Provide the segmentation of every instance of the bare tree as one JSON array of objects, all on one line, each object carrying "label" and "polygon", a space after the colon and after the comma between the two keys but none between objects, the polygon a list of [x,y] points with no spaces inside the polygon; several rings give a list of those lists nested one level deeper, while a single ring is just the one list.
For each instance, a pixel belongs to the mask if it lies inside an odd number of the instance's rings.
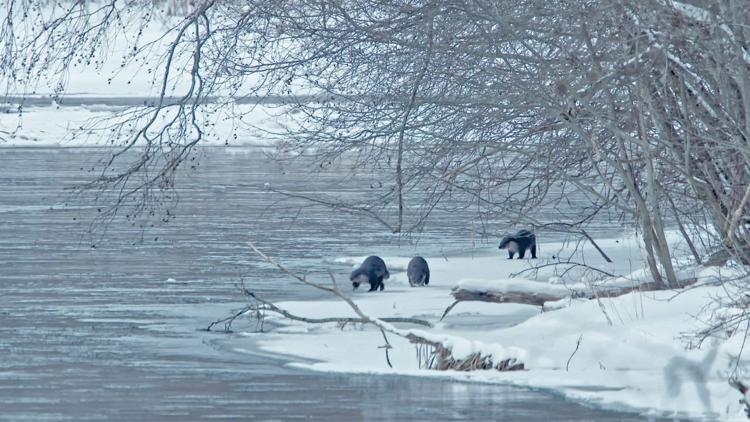
[{"label": "bare tree", "polygon": [[[549,95],[532,83],[532,64],[547,66],[546,60],[541,62],[522,46],[514,29],[556,23],[559,19],[551,9],[538,9],[530,4],[508,10],[503,4],[483,3],[470,7],[462,3],[429,2],[405,6],[395,3],[353,2],[345,5],[324,1],[285,3],[254,1],[240,7],[230,2],[197,2],[185,17],[164,32],[172,40],[160,60],[152,64],[160,76],[158,99],[153,106],[131,110],[110,134],[116,150],[101,167],[101,175],[83,188],[117,194],[102,217],[110,217],[130,206],[125,216],[156,213],[152,206],[172,188],[178,169],[195,160],[194,149],[206,135],[200,119],[201,114],[230,104],[215,102],[217,98],[239,98],[251,95],[293,95],[298,118],[291,132],[283,134],[286,149],[307,150],[313,147],[321,164],[347,155],[356,157],[353,167],[373,167],[383,172],[383,184],[365,200],[348,208],[372,215],[394,232],[414,231],[424,225],[432,211],[448,202],[474,208],[487,216],[506,215],[521,224],[539,225],[532,211],[546,201],[556,202],[570,191],[597,190],[590,174],[583,174],[572,184],[560,175],[572,167],[591,172],[579,147],[571,154],[557,154],[577,141],[570,133],[561,134],[534,97]],[[152,20],[154,5],[112,2],[92,11],[76,2],[52,24],[41,17],[38,26],[47,40],[71,38],[77,26],[103,29],[79,40],[75,47],[53,49],[56,55],[39,60],[17,60],[22,54],[45,54],[47,44],[35,41],[13,46],[5,67],[8,75],[21,70],[17,63],[28,63],[27,82],[33,85],[34,75],[70,68],[85,49],[95,51],[106,41],[106,27],[126,15],[144,25]],[[564,217],[569,221],[586,221],[606,204],[610,195],[598,193],[580,215]],[[170,97],[170,77],[185,74],[191,79],[187,91]],[[4,26],[11,34],[14,29],[12,13]],[[131,59],[136,59],[146,46],[135,46]],[[546,197],[551,188],[558,198]]]},{"label": "bare tree", "polygon": [[[666,230],[678,228],[696,260],[718,248],[742,263],[748,263],[750,182],[747,135],[750,123],[749,58],[747,33],[750,4],[731,0],[689,2],[650,0],[644,2],[564,0],[556,2],[522,1],[362,1],[299,0],[291,2],[205,0],[187,4],[183,18],[167,19],[165,51],[148,62],[158,76],[156,103],[131,110],[111,127],[112,157],[102,163],[100,175],[83,188],[103,193],[110,204],[103,217],[158,214],[158,204],[169,203],[176,176],[194,161],[196,148],[207,135],[202,117],[221,108],[241,120],[246,109],[232,109],[241,99],[271,97],[289,99],[280,111],[293,110],[293,123],[279,136],[281,150],[312,155],[320,165],[347,159],[354,171],[365,167],[380,172],[383,180],[359,199],[309,197],[310,201],[370,216],[397,234],[421,229],[437,209],[470,208],[484,218],[504,217],[508,222],[584,235],[593,218],[605,211],[640,229],[652,278],[662,288],[680,287]],[[63,8],[29,0],[11,2],[2,27],[5,53],[0,69],[6,92],[29,86],[45,74],[63,74],[77,64],[93,62],[112,33],[122,32],[126,24],[149,25],[165,4],[148,1],[73,2]],[[126,61],[143,58],[149,50],[134,37]],[[189,81],[186,88],[174,93],[172,79],[178,75]],[[540,217],[540,207],[557,210],[557,215]]]}]

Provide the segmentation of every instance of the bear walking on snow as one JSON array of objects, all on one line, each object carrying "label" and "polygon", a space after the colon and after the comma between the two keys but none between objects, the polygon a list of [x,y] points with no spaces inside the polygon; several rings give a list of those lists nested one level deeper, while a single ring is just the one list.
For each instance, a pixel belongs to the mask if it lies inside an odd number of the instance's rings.
[{"label": "bear walking on snow", "polygon": [[384,290],[384,285],[383,280],[388,279],[390,275],[384,262],[379,256],[368,256],[360,266],[351,273],[350,278],[354,289],[358,288],[360,284],[367,282],[369,283],[371,287],[368,291],[374,291],[379,288],[380,291]]},{"label": "bear walking on snow", "polygon": [[407,269],[407,274],[409,283],[412,287],[419,286],[425,286],[429,284],[430,274],[429,266],[424,258],[420,256],[416,256],[410,260]]},{"label": "bear walking on snow", "polygon": [[502,239],[499,245],[499,249],[508,249],[509,259],[513,259],[515,253],[518,252],[518,259],[523,259],[525,255],[526,250],[531,249],[531,258],[536,260],[536,254],[537,250],[536,245],[536,237],[531,231],[523,229],[525,230],[520,230],[514,234],[506,236]]}]

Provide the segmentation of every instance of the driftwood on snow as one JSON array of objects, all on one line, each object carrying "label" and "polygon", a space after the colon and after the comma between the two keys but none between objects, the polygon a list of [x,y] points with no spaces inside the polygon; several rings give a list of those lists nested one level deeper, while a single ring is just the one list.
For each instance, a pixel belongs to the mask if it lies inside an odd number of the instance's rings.
[{"label": "driftwood on snow", "polygon": [[[491,290],[481,291],[470,289],[454,288],[451,294],[455,300],[443,313],[441,320],[459,303],[467,301],[477,301],[493,303],[510,303],[543,306],[545,302],[552,302],[567,298],[576,298],[591,299],[620,296],[635,291],[652,291],[662,289],[662,284],[654,282],[624,287],[607,286],[593,287],[584,291],[571,289],[567,295],[554,292],[504,291],[495,291]],[[683,285],[687,285],[696,282],[692,279]]]}]

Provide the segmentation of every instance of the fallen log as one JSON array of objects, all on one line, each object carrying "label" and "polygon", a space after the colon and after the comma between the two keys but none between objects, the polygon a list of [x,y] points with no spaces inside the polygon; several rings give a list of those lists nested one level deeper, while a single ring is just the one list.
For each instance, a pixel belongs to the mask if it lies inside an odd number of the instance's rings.
[{"label": "fallen log", "polygon": [[[461,302],[472,301],[495,303],[508,303],[523,304],[543,307],[546,302],[553,302],[568,298],[575,299],[589,299],[615,297],[636,291],[648,291],[663,290],[661,283],[651,282],[629,285],[629,286],[613,284],[609,285],[576,285],[574,288],[522,279],[508,279],[495,281],[473,280],[466,280],[461,282],[453,288],[451,294],[455,300],[444,312],[440,320],[443,320],[452,309]],[[688,280],[683,286],[695,283],[695,280]]]},{"label": "fallen log", "polygon": [[526,304],[538,306],[542,306],[546,302],[559,300],[569,296],[569,293],[564,295],[535,292],[503,291],[473,291],[460,289],[454,290],[451,294],[456,301],[479,301],[497,303],[509,303]]}]

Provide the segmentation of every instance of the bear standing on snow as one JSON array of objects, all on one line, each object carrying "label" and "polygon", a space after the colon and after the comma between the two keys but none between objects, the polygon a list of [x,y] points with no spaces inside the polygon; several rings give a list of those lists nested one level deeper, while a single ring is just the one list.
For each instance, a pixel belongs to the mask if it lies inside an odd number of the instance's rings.
[{"label": "bear standing on snow", "polygon": [[384,285],[383,280],[388,279],[390,275],[384,262],[379,256],[368,256],[358,268],[351,273],[350,278],[354,289],[358,288],[360,284],[367,282],[369,283],[371,287],[368,291],[374,291],[379,288],[380,291],[384,290]]},{"label": "bear standing on snow", "polygon": [[527,249],[531,249],[531,258],[536,260],[536,239],[534,233],[526,229],[520,230],[514,234],[506,236],[502,239],[499,245],[499,249],[508,249],[509,259],[513,259],[515,253],[518,252],[518,259],[523,259]]},{"label": "bear standing on snow", "polygon": [[420,256],[416,256],[410,260],[407,269],[407,274],[409,283],[412,287],[419,286],[425,286],[429,284],[430,276],[430,271],[426,260]]}]

